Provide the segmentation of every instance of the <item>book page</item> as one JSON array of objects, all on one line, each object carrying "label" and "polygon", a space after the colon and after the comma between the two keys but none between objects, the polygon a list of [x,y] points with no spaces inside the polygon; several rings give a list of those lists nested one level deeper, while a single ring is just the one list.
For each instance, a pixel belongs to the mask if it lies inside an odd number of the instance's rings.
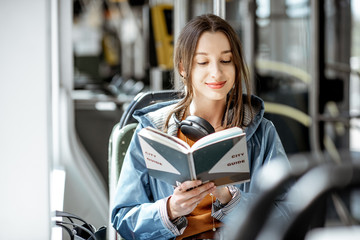
[{"label": "book page", "polygon": [[208,172],[210,174],[226,172],[248,172],[250,171],[249,166],[247,163],[248,157],[246,149],[243,148],[243,146],[246,146],[246,141],[245,137],[238,142],[224,155],[219,160]]},{"label": "book page", "polygon": [[199,148],[193,152],[194,164],[196,171],[197,178],[203,181],[213,181],[217,186],[233,184],[239,182],[248,181],[250,178],[250,172],[247,152],[246,135],[244,133],[239,136],[225,138],[225,140],[215,142]]},{"label": "book page", "polygon": [[[166,182],[176,187],[176,182],[182,182],[191,179],[191,172],[190,167],[188,162],[189,158],[189,153],[186,153],[186,149],[179,147],[179,144],[176,144],[172,141],[167,140],[167,144],[163,144],[159,139],[163,139],[157,133],[153,134],[151,131],[145,130],[140,134],[139,132],[139,140],[141,147],[145,163],[148,170],[149,175],[153,177]],[[171,144],[169,146],[169,142],[174,144]]]},{"label": "book page", "polygon": [[165,171],[173,174],[180,175],[182,174],[170,163],[170,162],[165,159],[166,155],[166,154],[161,153],[161,154],[156,150],[146,138],[140,137],[139,139],[143,154],[145,162],[146,165],[148,169],[151,169],[159,171]]}]

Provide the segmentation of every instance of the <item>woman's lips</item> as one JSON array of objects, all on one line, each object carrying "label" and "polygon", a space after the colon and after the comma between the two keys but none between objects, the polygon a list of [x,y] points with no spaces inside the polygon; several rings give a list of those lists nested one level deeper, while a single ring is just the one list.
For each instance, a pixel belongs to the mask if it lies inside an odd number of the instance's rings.
[{"label": "woman's lips", "polygon": [[213,89],[219,89],[223,87],[225,85],[226,81],[222,81],[220,82],[214,82],[206,83],[207,86]]}]

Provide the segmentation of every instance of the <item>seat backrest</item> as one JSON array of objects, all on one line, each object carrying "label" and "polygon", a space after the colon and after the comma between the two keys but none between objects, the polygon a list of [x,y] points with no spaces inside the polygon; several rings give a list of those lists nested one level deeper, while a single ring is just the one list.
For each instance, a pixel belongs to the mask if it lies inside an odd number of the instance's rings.
[{"label": "seat backrest", "polygon": [[110,184],[109,188],[113,190],[116,188],[117,181],[119,177],[121,168],[126,152],[131,140],[137,125],[137,123],[132,123],[127,125],[122,128],[119,128],[119,123],[114,126],[110,136],[109,145],[109,157],[108,155],[109,161],[109,184]]},{"label": "seat backrest", "polygon": [[[131,140],[137,125],[137,123],[132,123],[127,125],[122,128],[119,128],[119,122],[113,128],[110,136],[109,143],[108,155],[109,175],[109,197],[110,201],[109,206],[110,206],[109,211],[109,216],[111,216],[111,212],[113,207],[112,204],[112,200],[113,200],[121,168],[126,152]],[[118,239],[122,238],[116,232],[114,228],[110,227],[112,225],[109,218],[109,225],[108,232],[109,240]]]},{"label": "seat backrest", "polygon": [[135,110],[154,104],[154,103],[166,101],[178,99],[181,97],[181,91],[171,90],[162,90],[164,91],[159,91],[145,92],[139,93],[129,105],[121,117],[119,127],[121,128],[127,125],[127,124],[136,122],[136,121],[132,116]]}]

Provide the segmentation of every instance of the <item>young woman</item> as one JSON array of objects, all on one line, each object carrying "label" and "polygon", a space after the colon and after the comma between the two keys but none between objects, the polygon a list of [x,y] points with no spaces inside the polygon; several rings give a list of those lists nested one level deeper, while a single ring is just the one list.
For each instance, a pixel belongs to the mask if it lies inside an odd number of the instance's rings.
[{"label": "young woman", "polygon": [[[255,96],[251,95],[248,73],[240,43],[236,33],[228,23],[219,17],[211,14],[195,17],[186,25],[179,36],[175,49],[174,56],[175,72],[181,76],[184,86],[184,98],[179,101],[174,101],[156,104],[137,111],[134,116],[139,122],[137,129],[131,142],[123,164],[111,218],[114,227],[125,239],[213,239],[215,230],[222,225],[222,222],[235,206],[247,207],[246,202],[250,202],[256,193],[252,186],[252,181],[240,185],[225,187],[217,187],[211,182],[203,184],[199,181],[187,181],[175,188],[170,185],[149,176],[142,154],[137,133],[146,126],[152,126],[193,144],[191,140],[180,131],[178,122],[189,116],[196,116],[207,120],[213,127],[216,132],[234,126],[242,127],[247,135],[248,154],[252,179],[261,166],[276,158],[288,161],[280,140],[272,123],[263,118],[264,108],[262,100]],[[286,217],[286,210],[280,198],[274,205],[277,209],[280,216]]]}]

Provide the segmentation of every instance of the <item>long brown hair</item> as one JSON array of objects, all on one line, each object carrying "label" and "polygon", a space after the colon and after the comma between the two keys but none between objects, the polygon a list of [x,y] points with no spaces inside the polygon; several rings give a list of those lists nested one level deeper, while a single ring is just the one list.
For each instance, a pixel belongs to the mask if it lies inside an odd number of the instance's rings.
[{"label": "long brown hair", "polygon": [[[175,74],[180,74],[184,88],[184,98],[179,101],[173,110],[169,114],[165,126],[167,128],[171,116],[184,110],[189,106],[193,98],[192,78],[191,74],[192,62],[199,38],[205,32],[221,32],[225,34],[229,40],[236,72],[234,86],[228,95],[225,111],[223,125],[226,128],[236,126],[245,126],[243,121],[244,117],[244,100],[242,95],[243,91],[242,80],[246,88],[247,98],[244,99],[249,103],[252,119],[251,96],[251,90],[249,76],[249,72],[244,59],[243,52],[240,41],[236,33],[229,23],[217,16],[212,14],[206,14],[204,15],[198,16],[189,21],[185,27],[182,30],[177,40],[174,55],[174,66]],[[181,76],[179,68],[181,64],[185,76]]]}]

